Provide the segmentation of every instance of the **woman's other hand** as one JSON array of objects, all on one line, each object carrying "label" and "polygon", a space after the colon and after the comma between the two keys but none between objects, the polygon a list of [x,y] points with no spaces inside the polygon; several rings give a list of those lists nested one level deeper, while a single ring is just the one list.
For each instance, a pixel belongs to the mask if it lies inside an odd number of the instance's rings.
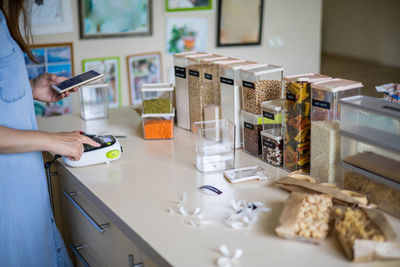
[{"label": "woman's other hand", "polygon": [[69,96],[70,92],[75,92],[79,89],[77,88],[72,89],[61,94],[57,94],[59,93],[50,87],[53,85],[59,83],[69,78],[64,77],[59,77],[53,74],[45,73],[30,81],[32,89],[33,98],[36,100],[48,103],[53,102],[58,102],[64,98]]},{"label": "woman's other hand", "polygon": [[88,144],[95,147],[99,147],[99,144],[88,137],[84,135],[82,135],[77,132],[63,132],[59,133],[48,133],[50,139],[49,139],[47,151],[63,156],[65,156],[72,160],[79,160],[83,154],[84,150],[83,144]]}]

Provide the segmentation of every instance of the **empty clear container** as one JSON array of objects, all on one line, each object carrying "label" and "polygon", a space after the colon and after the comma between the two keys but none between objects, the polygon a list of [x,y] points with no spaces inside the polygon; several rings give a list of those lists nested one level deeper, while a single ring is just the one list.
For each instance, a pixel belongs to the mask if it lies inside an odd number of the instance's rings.
[{"label": "empty clear container", "polygon": [[141,88],[142,102],[142,114],[167,113],[173,113],[173,92],[174,88],[171,83],[152,83],[150,84],[143,84]]},{"label": "empty clear container", "polygon": [[286,96],[285,105],[285,116],[284,121],[285,125],[284,130],[284,168],[289,171],[293,171],[301,169],[306,172],[309,172],[310,164],[310,138],[311,122],[310,118],[311,112],[311,84],[315,82],[322,81],[331,78],[327,76],[318,74],[309,73],[307,74],[303,74],[283,77],[285,85]]},{"label": "empty clear container", "polygon": [[265,65],[256,68],[246,69],[242,69],[240,70],[242,82],[242,88],[243,110],[250,112],[254,114],[261,114],[261,110],[260,103],[264,101],[272,100],[276,99],[280,99],[282,94],[282,84],[283,68],[279,66],[269,65]]},{"label": "empty clear container", "polygon": [[[202,86],[203,82],[204,70],[205,65],[211,64],[214,61],[220,60],[225,58],[225,57],[213,54],[207,56],[201,57],[192,57],[188,56],[188,80],[189,100],[190,120],[192,129],[193,131],[193,123],[195,122],[204,121],[204,105],[206,101],[215,102],[215,94],[211,91],[203,91],[208,88]],[[211,99],[206,99],[207,96]]]},{"label": "empty clear container", "polygon": [[359,95],[361,91],[362,85],[360,82],[342,79],[331,79],[326,81],[316,82],[311,85],[311,96],[312,100],[311,113],[311,153],[310,170],[311,176],[318,178],[322,182],[327,182],[336,184],[340,182],[342,176],[340,162],[340,143],[339,130],[340,108],[339,100],[345,97]]},{"label": "empty clear container", "polygon": [[108,118],[109,100],[109,84],[91,84],[87,85],[80,86],[79,94],[80,94],[81,115],[82,119],[86,120],[104,118]]},{"label": "empty clear container", "polygon": [[167,139],[172,139],[174,136],[174,112],[169,114],[142,114],[143,131],[144,135],[144,139],[148,140]]},{"label": "empty clear container", "polygon": [[256,115],[252,113],[242,110],[243,134],[243,151],[244,151],[255,156],[258,156],[262,154],[261,137],[261,133],[263,125],[263,115]]},{"label": "empty clear container", "polygon": [[240,113],[242,109],[241,92],[241,86],[240,69],[243,68],[256,67],[261,65],[255,62],[245,61],[229,64],[220,64],[220,83],[221,105],[221,118],[226,119],[233,121],[236,126],[236,148],[241,148],[243,141],[241,125],[241,115]]},{"label": "empty clear container", "polygon": [[400,109],[399,104],[385,101],[381,99],[365,96],[355,96],[340,100],[341,106],[341,114],[340,129],[344,131],[348,132],[371,139],[375,139],[384,144],[385,147],[391,147],[391,145],[399,142],[400,138]]},{"label": "empty clear container", "polygon": [[282,132],[280,128],[275,128],[271,129],[261,131],[262,154],[262,160],[276,167],[281,167],[283,164],[283,139]]},{"label": "empty clear container", "polygon": [[[260,103],[261,109],[261,113],[264,117],[263,122],[263,130],[272,129],[277,129],[277,128],[282,131],[282,123],[284,116],[284,110],[285,100],[283,99],[277,99],[275,100],[265,101]],[[281,135],[283,134],[282,132]]]},{"label": "empty clear container", "polygon": [[191,128],[190,122],[189,103],[188,78],[187,80],[188,75],[187,64],[188,64],[187,59],[188,56],[196,57],[200,57],[210,55],[207,53],[199,52],[195,52],[191,52],[179,53],[173,55],[174,59],[175,81],[175,94],[176,102],[177,122],[177,126],[184,129],[190,130]]},{"label": "empty clear container", "polygon": [[221,120],[199,122],[195,122],[194,125],[196,136],[196,166],[200,172],[212,172],[221,171],[234,168],[235,154],[235,124],[225,119]]}]

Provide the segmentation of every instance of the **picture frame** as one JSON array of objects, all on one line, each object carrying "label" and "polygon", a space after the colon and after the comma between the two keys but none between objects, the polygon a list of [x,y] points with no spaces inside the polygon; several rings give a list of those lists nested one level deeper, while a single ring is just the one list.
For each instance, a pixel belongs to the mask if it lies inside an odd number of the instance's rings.
[{"label": "picture frame", "polygon": [[82,71],[85,72],[90,70],[94,70],[105,75],[103,78],[104,82],[109,84],[109,108],[120,107],[122,106],[121,83],[120,57],[104,57],[102,58],[96,58],[86,59],[82,60]]},{"label": "picture frame", "polygon": [[129,89],[130,105],[138,105],[142,103],[141,92],[141,85],[144,83],[159,83],[163,81],[162,73],[162,63],[161,52],[147,52],[149,53],[144,53],[132,55],[127,56],[127,69],[129,84]]},{"label": "picture frame", "polygon": [[190,2],[186,0],[165,0],[165,10],[166,12],[187,11],[193,11],[208,10],[212,10],[212,4],[213,0],[198,0],[193,2],[193,1]]},{"label": "picture frame", "polygon": [[79,10],[80,38],[82,39],[105,38],[152,35],[152,0],[148,0],[138,1],[134,0],[118,1],[98,1],[94,4],[92,0],[78,0]]},{"label": "picture frame", "polygon": [[[261,45],[263,17],[264,0],[249,1],[241,0],[242,4],[238,4],[238,0],[219,0],[218,9],[217,38],[217,47],[236,46],[240,46]],[[239,18],[247,18],[245,19],[237,19]]]},{"label": "picture frame", "polygon": [[[33,79],[44,73],[48,73],[63,77],[70,77],[74,76],[74,67],[73,44],[69,42],[70,43],[54,43],[33,45],[30,49],[38,62],[38,64],[31,61],[25,52],[24,55],[25,63],[29,79]],[[45,103],[38,101],[34,101],[35,114],[38,116],[51,116],[68,114],[72,112],[72,101],[70,98],[66,98],[56,103]]]},{"label": "picture frame", "polygon": [[64,0],[42,1],[29,0],[31,8],[30,17],[32,28],[32,34],[36,35],[55,34],[69,32],[73,32],[73,18],[72,13],[71,0]]},{"label": "picture frame", "polygon": [[207,18],[199,17],[169,17],[166,21],[166,32],[165,37],[166,49],[168,54],[172,54],[184,52],[189,51],[197,51],[202,52],[207,51],[208,43],[208,22]]}]

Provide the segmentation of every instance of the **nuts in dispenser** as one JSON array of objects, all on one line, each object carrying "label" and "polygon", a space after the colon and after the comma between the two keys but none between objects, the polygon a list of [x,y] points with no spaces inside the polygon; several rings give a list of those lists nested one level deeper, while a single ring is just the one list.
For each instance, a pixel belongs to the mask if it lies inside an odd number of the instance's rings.
[{"label": "nuts in dispenser", "polygon": [[255,156],[258,156],[262,154],[261,137],[262,125],[263,119],[262,115],[255,115],[246,111],[242,111],[243,131],[243,150]]},{"label": "nuts in dispenser", "polygon": [[283,68],[279,66],[269,65],[263,65],[257,68],[247,69],[242,69],[240,73],[242,81],[242,86],[243,110],[255,114],[261,114],[260,103],[264,101],[277,99],[281,98],[282,84],[282,80]]},{"label": "nuts in dispenser", "polygon": [[266,162],[274,166],[278,167],[282,166],[283,160],[283,137],[282,137],[280,129],[276,129],[272,129],[266,130],[261,132],[262,140],[262,159]]}]

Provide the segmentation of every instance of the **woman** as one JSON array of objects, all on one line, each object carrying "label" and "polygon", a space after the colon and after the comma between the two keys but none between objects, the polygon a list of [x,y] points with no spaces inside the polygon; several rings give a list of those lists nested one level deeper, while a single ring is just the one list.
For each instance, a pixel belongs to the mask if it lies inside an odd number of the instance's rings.
[{"label": "woman", "polygon": [[[58,95],[49,86],[65,79],[54,75],[44,74],[33,80],[29,81],[25,67],[23,53],[25,51],[33,61],[33,56],[19,29],[19,18],[27,22],[26,12],[24,8],[25,0],[0,0],[0,266],[71,266],[67,251],[55,224],[49,201],[41,151],[48,151],[78,160],[83,152],[83,142],[97,147],[99,145],[90,139],[77,133],[50,133],[38,131],[34,112],[33,99],[48,102],[56,102],[69,95],[69,93]],[[25,32],[29,33],[29,27],[25,27]]]}]

